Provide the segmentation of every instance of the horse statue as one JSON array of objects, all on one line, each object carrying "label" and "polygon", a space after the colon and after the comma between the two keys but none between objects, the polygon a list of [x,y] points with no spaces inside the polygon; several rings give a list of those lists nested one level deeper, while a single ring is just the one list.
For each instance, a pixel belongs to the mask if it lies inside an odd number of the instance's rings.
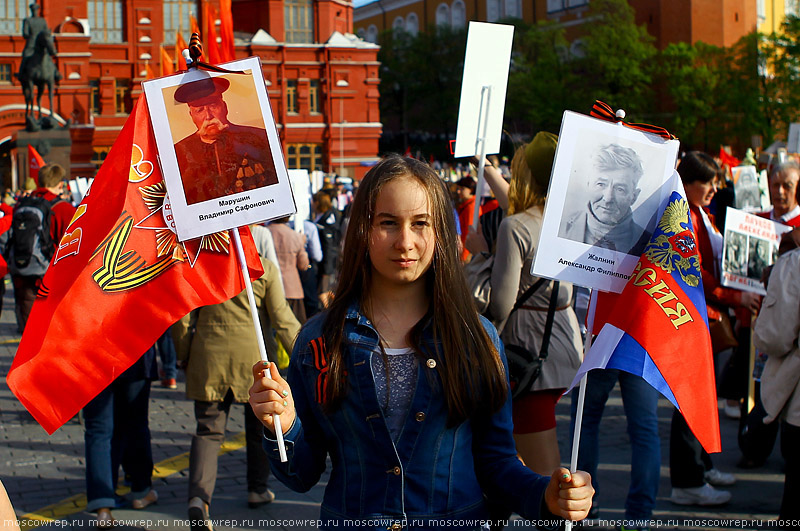
[{"label": "horse statue", "polygon": [[40,31],[35,37],[33,52],[30,56],[24,57],[17,77],[22,85],[26,108],[26,125],[38,125],[34,118],[34,85],[37,89],[36,100],[36,105],[39,109],[38,119],[40,124],[45,127],[52,127],[52,120],[46,118],[42,120],[41,99],[44,89],[47,88],[49,99],[49,108],[53,113],[53,84],[61,79],[61,75],[55,65],[53,58],[57,54],[52,35],[47,31]]}]

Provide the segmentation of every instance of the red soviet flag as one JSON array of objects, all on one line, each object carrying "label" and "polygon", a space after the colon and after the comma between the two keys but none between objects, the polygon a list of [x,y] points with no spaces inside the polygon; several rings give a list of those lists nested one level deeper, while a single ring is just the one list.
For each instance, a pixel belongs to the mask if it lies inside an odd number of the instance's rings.
[{"label": "red soviet flag", "polygon": [[[48,433],[53,433],[132,364],[175,322],[196,307],[223,302],[244,290],[244,283],[228,231],[180,243],[170,228],[172,218],[157,158],[157,150],[144,96],[141,96],[72,220],[45,275],[6,382],[17,397]],[[249,230],[240,229],[252,279],[263,273]]]},{"label": "red soviet flag", "polygon": [[222,62],[229,62],[235,60],[235,49],[233,29],[233,21],[231,0],[220,0],[220,18],[221,22],[220,35],[221,39],[220,48],[221,58]]},{"label": "red soviet flag", "polygon": [[40,169],[46,164],[43,158],[33,146],[29,144],[28,147],[29,171],[29,177],[35,181],[37,187],[38,185],[38,174]]}]

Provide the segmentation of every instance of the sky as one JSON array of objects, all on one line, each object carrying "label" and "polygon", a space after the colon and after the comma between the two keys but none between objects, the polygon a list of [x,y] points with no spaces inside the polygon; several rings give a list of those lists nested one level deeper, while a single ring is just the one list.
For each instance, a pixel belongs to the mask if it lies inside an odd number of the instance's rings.
[{"label": "sky", "polygon": [[354,7],[360,7],[364,5],[372,2],[376,0],[354,0]]}]

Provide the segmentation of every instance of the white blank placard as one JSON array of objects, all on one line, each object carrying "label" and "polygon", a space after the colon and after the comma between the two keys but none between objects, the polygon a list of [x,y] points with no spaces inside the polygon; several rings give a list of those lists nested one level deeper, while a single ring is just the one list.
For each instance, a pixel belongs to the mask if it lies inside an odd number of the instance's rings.
[{"label": "white blank placard", "polygon": [[488,121],[485,139],[486,145],[486,155],[499,153],[514,27],[509,25],[470,22],[468,34],[459,110],[455,151],[455,158],[467,157],[476,155],[476,139],[479,132],[479,116],[481,105],[481,91],[483,86],[491,86],[491,91]]}]

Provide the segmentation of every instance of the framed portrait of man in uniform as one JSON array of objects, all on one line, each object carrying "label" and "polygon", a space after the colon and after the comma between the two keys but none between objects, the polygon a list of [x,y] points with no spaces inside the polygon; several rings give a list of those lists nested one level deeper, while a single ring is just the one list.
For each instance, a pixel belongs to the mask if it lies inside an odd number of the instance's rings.
[{"label": "framed portrait of man in uniform", "polygon": [[252,57],[222,65],[227,72],[197,70],[144,82],[143,86],[147,100],[165,182],[179,240],[189,239],[231,228],[293,214],[296,210],[285,164],[270,106],[259,59]]},{"label": "framed portrait of man in uniform", "polygon": [[591,288],[615,292],[621,291],[648,243],[655,228],[657,212],[661,202],[673,191],[667,186],[674,171],[679,144],[677,140],[671,140],[622,125],[570,112],[565,112],[560,134],[548,192],[539,244],[533,266],[533,274],[568,281]]}]

